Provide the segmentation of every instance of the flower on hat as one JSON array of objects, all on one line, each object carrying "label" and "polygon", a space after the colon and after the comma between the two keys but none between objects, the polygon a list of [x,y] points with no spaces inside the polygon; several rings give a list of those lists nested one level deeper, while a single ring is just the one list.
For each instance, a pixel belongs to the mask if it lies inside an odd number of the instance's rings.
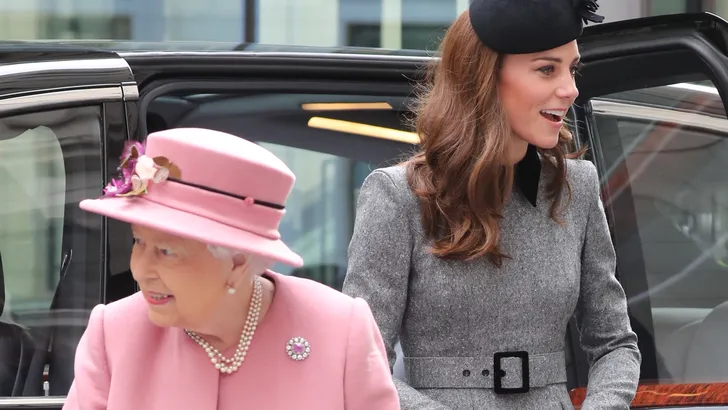
[{"label": "flower on hat", "polygon": [[121,157],[121,163],[119,168],[120,178],[113,178],[109,184],[105,187],[103,192],[105,197],[123,196],[138,196],[147,193],[150,183],[160,183],[166,180],[170,177],[178,179],[181,177],[181,170],[167,158],[162,156],[152,158],[144,154],[145,149],[141,143],[134,141],[129,141],[126,144]]}]

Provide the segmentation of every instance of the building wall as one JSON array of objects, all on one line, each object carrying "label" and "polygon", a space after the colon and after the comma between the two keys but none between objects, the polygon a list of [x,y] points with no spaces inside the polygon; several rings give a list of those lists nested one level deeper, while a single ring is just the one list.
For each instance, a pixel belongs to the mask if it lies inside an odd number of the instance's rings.
[{"label": "building wall", "polygon": [[[268,0],[259,3],[259,18],[258,41],[262,43],[319,45],[331,46],[336,45],[354,45],[377,46],[388,48],[413,48],[432,47],[443,29],[468,5],[468,0],[307,0],[305,7],[303,0]],[[600,10],[610,22],[642,15],[643,2],[635,0],[604,0]]]},{"label": "building wall", "polygon": [[605,16],[605,22],[621,20],[639,17],[643,16],[644,12],[644,2],[637,0],[603,0],[598,2],[600,6],[599,13]]},{"label": "building wall", "polygon": [[[0,0],[0,39],[76,38],[81,39],[124,39],[142,41],[242,41],[244,29],[244,0],[26,0],[22,2]],[[414,48],[429,47],[436,42],[443,29],[468,5],[467,0],[257,0],[257,41],[265,43],[312,45],[372,45],[390,48]],[[611,21],[636,17],[646,14],[685,11],[685,0],[601,0],[601,12]],[[728,7],[717,1],[720,14],[728,11]]]}]

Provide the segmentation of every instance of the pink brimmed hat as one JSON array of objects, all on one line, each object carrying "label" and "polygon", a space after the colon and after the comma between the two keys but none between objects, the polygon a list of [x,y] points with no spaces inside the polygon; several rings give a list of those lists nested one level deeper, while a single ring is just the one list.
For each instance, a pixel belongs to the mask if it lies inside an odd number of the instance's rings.
[{"label": "pink brimmed hat", "polygon": [[302,258],[282,242],[278,228],[285,211],[284,204],[293,187],[295,176],[281,160],[263,147],[236,136],[212,130],[191,128],[181,128],[157,132],[149,135],[144,145],[137,142],[128,142],[121,160],[121,176],[107,185],[101,198],[81,201],[80,206],[84,210],[130,223],[145,226],[179,236],[258,255],[296,267],[303,265]]}]

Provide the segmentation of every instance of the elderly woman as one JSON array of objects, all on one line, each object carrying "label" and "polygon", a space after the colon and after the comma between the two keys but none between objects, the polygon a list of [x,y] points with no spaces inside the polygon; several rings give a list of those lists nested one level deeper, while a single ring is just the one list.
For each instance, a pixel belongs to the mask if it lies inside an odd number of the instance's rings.
[{"label": "elderly woman", "polygon": [[253,409],[380,410],[400,409],[399,400],[390,375],[383,342],[366,301],[349,297],[312,281],[284,276],[267,270],[275,261],[299,267],[303,261],[280,240],[278,228],[295,177],[282,161],[264,148],[232,135],[201,129],[176,129],[150,134],[145,145],[130,143],[122,158],[121,177],[108,185],[102,198],[81,202],[82,209],[130,223],[134,239],[130,265],[141,291],[119,301],[94,307],[75,357],[75,378],[63,409],[72,410]]}]

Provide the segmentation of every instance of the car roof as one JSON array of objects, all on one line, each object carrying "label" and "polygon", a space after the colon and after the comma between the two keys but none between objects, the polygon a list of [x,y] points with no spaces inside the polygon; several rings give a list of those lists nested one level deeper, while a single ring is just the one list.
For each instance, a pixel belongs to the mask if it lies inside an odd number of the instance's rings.
[{"label": "car roof", "polygon": [[[212,55],[241,55],[253,57],[289,57],[334,59],[339,58],[368,60],[370,59],[421,63],[438,57],[437,51],[344,46],[316,46],[226,42],[187,41],[148,42],[125,40],[24,40],[20,41],[0,41],[0,54],[11,53],[15,50],[31,53],[43,50],[51,50],[83,54],[88,58],[95,54],[115,53],[123,58],[134,59],[150,56]],[[687,101],[689,95],[707,95],[709,101],[702,100],[704,106],[699,110],[713,116],[725,118],[725,110],[716,88],[708,86],[695,86],[688,84],[675,84],[671,86],[627,91],[612,95],[609,99],[656,106],[664,106],[664,101]],[[687,15],[646,18],[657,23],[667,20],[688,20],[696,17]],[[715,20],[715,16],[704,13],[701,17]],[[618,22],[611,25],[629,25],[635,22]],[[598,35],[601,28],[591,30]]]},{"label": "car roof", "polygon": [[149,52],[168,53],[191,52],[235,52],[255,54],[280,53],[325,54],[331,55],[340,54],[370,56],[431,57],[437,54],[436,50],[398,49],[392,49],[368,47],[342,46],[318,46],[225,42],[189,41],[177,41],[151,42],[124,40],[25,40],[21,41],[0,41],[0,45],[22,47],[54,46],[60,48],[84,50],[94,49],[115,52],[121,55],[130,53]]}]

